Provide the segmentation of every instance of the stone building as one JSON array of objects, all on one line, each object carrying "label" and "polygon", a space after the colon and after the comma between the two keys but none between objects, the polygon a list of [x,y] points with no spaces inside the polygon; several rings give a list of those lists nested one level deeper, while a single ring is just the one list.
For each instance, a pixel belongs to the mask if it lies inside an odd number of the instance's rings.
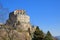
[{"label": "stone building", "polygon": [[16,10],[15,12],[14,10],[14,15],[17,15],[17,21],[23,22],[27,23],[30,22],[30,17],[27,15],[26,14],[24,10]]}]

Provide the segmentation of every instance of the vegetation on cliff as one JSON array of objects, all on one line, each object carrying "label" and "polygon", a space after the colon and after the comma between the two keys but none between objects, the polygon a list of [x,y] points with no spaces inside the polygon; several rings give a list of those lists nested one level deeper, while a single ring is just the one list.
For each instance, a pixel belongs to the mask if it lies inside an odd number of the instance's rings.
[{"label": "vegetation on cliff", "polygon": [[40,30],[38,26],[37,26],[33,36],[32,40],[54,40],[50,32],[48,30],[47,34],[44,34],[42,30]]}]

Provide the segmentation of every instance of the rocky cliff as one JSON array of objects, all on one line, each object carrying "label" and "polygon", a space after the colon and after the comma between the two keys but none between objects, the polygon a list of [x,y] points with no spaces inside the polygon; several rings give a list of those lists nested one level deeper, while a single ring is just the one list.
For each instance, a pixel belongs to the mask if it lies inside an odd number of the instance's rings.
[{"label": "rocky cliff", "polygon": [[30,39],[34,36],[32,36],[34,31],[35,31],[35,27],[32,27],[31,23],[30,25],[30,18],[26,13],[24,10],[17,10],[13,12],[12,11],[9,15],[9,18],[6,22],[5,24],[0,24],[0,40],[32,40]]}]

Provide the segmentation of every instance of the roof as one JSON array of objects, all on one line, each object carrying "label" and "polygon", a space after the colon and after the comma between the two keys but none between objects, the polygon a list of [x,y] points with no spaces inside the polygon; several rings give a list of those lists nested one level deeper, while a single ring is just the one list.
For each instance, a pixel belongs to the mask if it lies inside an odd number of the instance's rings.
[{"label": "roof", "polygon": [[25,14],[25,11],[23,10],[17,10],[13,12],[15,13],[13,14],[17,14],[17,13],[21,14]]}]

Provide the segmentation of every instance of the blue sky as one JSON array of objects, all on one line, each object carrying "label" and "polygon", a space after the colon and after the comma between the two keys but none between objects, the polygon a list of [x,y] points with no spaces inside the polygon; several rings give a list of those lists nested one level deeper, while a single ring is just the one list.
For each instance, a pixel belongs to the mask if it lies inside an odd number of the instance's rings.
[{"label": "blue sky", "polygon": [[[10,14],[8,12],[11,12],[17,9],[19,9],[22,10],[23,9],[23,10],[26,10],[26,12],[30,16],[30,20],[31,20],[32,25],[38,25],[40,27],[40,29],[42,29],[46,33],[49,30],[53,36],[60,36],[60,0],[0,0],[0,10],[2,10],[0,14],[0,20],[2,20],[2,21],[0,21],[0,22],[4,22],[4,20],[8,19],[8,15]],[[3,19],[5,19],[3,20]],[[1,5],[2,4],[2,5]],[[4,12],[4,13],[3,12]],[[2,16],[2,17],[1,17]]]}]

